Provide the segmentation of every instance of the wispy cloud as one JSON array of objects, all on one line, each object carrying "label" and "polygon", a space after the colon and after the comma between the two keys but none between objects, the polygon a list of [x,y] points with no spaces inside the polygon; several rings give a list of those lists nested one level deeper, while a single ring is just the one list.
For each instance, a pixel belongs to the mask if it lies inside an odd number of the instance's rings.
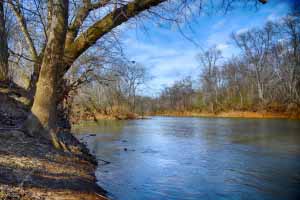
[{"label": "wispy cloud", "polygon": [[240,34],[241,34],[245,33],[251,29],[247,28],[242,28],[238,30],[235,32],[235,33],[239,35]]},{"label": "wispy cloud", "polygon": [[[191,76],[196,79],[200,71],[199,63],[197,61],[196,56],[200,51],[200,49],[205,49],[215,45],[218,49],[222,50],[224,58],[231,57],[239,52],[233,43],[231,36],[232,32],[240,34],[254,27],[258,27],[262,26],[269,20],[276,21],[288,12],[289,3],[275,0],[263,6],[259,10],[247,9],[243,8],[237,9],[227,15],[205,16],[201,16],[194,20],[195,22],[192,28],[194,32],[189,35],[190,39],[197,41],[201,47],[196,47],[193,43],[183,37],[179,31],[175,31],[173,27],[160,27],[149,24],[148,34],[138,30],[131,30],[126,33],[126,37],[125,44],[126,48],[125,52],[131,59],[144,64],[148,67],[154,78],[149,84],[151,90],[147,90],[147,93],[155,93],[160,90],[162,85],[170,85],[175,81],[186,76]],[[188,26],[183,26],[183,31],[190,33]]]},{"label": "wispy cloud", "polygon": [[125,44],[130,45],[131,49],[127,50],[127,54],[134,60],[147,66],[153,77],[153,79],[148,85],[156,92],[166,85],[169,86],[179,79],[183,78],[187,76],[195,77],[199,74],[198,67],[198,63],[196,59],[196,56],[199,51],[194,46],[190,46],[184,49],[183,48],[179,49],[170,47],[168,45],[154,44],[140,41],[130,38],[126,40]]}]

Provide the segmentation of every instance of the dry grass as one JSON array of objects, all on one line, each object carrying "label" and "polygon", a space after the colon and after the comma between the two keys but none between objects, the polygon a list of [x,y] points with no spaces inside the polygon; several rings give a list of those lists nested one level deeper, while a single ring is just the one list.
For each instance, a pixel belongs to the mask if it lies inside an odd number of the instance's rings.
[{"label": "dry grass", "polygon": [[165,112],[156,114],[156,115],[163,116],[168,116],[187,117],[211,117],[230,118],[249,118],[268,119],[295,119],[300,119],[300,115],[287,113],[283,113],[265,112],[260,112],[240,111],[232,111],[216,113],[200,112],[190,112],[186,111],[184,112]]}]

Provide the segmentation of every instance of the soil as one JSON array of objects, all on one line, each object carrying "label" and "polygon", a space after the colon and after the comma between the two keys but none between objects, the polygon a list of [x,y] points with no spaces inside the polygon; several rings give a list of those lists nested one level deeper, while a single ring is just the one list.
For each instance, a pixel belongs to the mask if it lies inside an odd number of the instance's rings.
[{"label": "soil", "polygon": [[0,200],[53,200],[106,200],[105,191],[96,184],[96,179],[94,173],[97,166],[97,163],[94,157],[90,155],[86,147],[77,140],[70,132],[62,131],[59,135],[60,140],[64,142],[64,149],[55,149],[51,143],[47,140],[42,138],[28,136],[20,127],[28,112],[28,108],[20,99],[20,92],[7,92],[0,88]]}]

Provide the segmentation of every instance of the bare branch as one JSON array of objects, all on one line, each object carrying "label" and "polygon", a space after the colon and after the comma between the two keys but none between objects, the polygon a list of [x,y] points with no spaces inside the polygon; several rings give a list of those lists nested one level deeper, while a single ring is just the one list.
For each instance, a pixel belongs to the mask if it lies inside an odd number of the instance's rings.
[{"label": "bare branch", "polygon": [[167,0],[136,0],[128,4],[116,9],[107,15],[103,18],[95,23],[84,32],[76,39],[72,45],[66,47],[65,51],[65,55],[66,63],[71,63],[77,58],[86,50],[91,46],[96,43],[97,40],[109,32],[114,28],[127,21],[131,18],[137,15],[143,11],[149,9],[162,3]]},{"label": "bare branch", "polygon": [[17,1],[13,2],[12,0],[8,0],[8,3],[10,7],[14,13],[18,21],[20,27],[24,35],[26,42],[29,47],[30,52],[31,54],[32,60],[38,60],[38,55],[36,49],[34,45],[34,43],[29,33],[27,26],[26,21],[20,9],[20,3]]},{"label": "bare branch", "polygon": [[90,11],[98,9],[107,5],[110,1],[111,0],[99,0],[99,2],[93,3],[92,4],[90,0],[83,0],[83,6],[80,8],[79,9],[75,17],[75,18],[71,24],[68,29],[66,41],[66,45],[68,45],[72,43],[77,36],[78,32],[84,21],[88,16],[90,12]]}]

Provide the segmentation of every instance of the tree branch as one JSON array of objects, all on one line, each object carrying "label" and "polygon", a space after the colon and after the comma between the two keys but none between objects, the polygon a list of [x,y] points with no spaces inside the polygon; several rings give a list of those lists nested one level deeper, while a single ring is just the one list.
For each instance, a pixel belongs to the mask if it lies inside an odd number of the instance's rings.
[{"label": "tree branch", "polygon": [[113,29],[144,11],[156,6],[168,0],[134,0],[127,3],[127,4],[115,9],[109,13],[100,20],[96,22],[92,25],[85,31],[78,36],[74,41],[65,46],[65,57],[66,67],[63,72],[66,72],[77,58],[90,47],[96,43],[98,39],[99,39],[103,36],[108,33]]},{"label": "tree branch", "polygon": [[30,52],[31,54],[32,60],[37,61],[38,59],[38,55],[32,39],[27,28],[26,20],[25,19],[21,12],[20,7],[20,5],[18,1],[15,1],[16,4],[14,4],[12,0],[8,0],[8,3],[14,13],[16,17],[20,27],[24,35],[26,42],[29,47]]},{"label": "tree branch", "polygon": [[[78,37],[71,45],[66,47],[65,52],[65,59],[66,63],[71,64],[77,58],[86,50],[91,46],[96,43],[97,40],[103,36],[108,33],[114,28],[127,21],[131,18],[137,15],[143,11],[147,10],[164,2],[168,0],[135,0],[128,3],[128,4],[116,9],[110,13],[100,20],[95,23],[84,32],[80,35]],[[67,68],[65,71],[69,70]]]},{"label": "tree branch", "polygon": [[75,17],[75,18],[69,27],[68,30],[66,38],[66,46],[70,45],[75,39],[78,33],[80,28],[82,25],[84,21],[88,16],[90,12],[90,11],[98,9],[107,5],[110,1],[111,0],[99,0],[99,1],[95,3],[91,3],[91,0],[83,0],[83,6],[80,8],[79,9]]}]

